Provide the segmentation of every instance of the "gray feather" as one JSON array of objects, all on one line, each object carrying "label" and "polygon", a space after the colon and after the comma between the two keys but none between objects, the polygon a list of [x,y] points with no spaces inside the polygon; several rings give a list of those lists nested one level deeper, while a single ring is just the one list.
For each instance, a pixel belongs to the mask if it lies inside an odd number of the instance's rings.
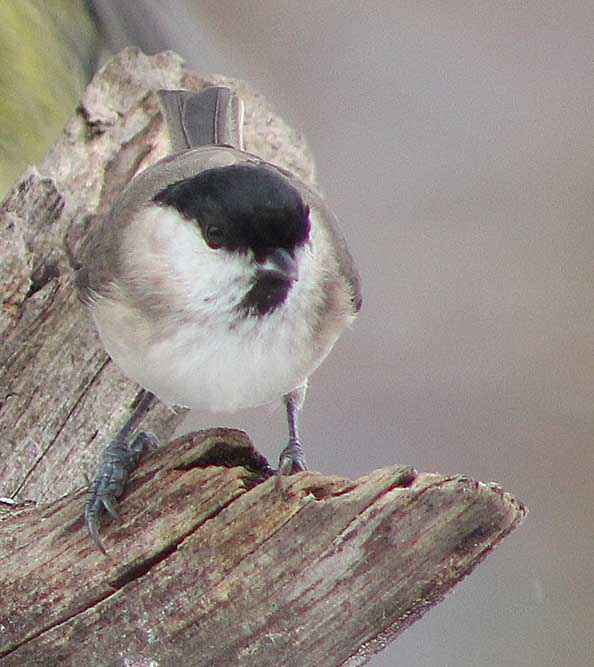
[{"label": "gray feather", "polygon": [[242,132],[243,106],[242,100],[228,88],[220,87],[210,87],[198,93],[186,91],[160,90],[157,94],[164,112],[171,142],[172,153],[207,145],[226,145],[243,151],[243,136]]}]

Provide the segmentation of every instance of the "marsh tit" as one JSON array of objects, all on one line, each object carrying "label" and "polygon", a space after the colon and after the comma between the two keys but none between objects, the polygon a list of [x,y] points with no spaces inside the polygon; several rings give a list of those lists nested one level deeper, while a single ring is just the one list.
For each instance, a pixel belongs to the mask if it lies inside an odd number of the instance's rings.
[{"label": "marsh tit", "polygon": [[[318,194],[288,171],[242,150],[242,101],[227,88],[213,87],[200,92],[166,91],[158,92],[174,152],[135,176],[96,232],[76,279],[80,296],[90,311],[105,349],[124,374],[168,404],[226,412],[283,400],[286,406],[290,440],[279,457],[279,476],[307,469],[296,425],[309,379],[362,306],[358,275],[334,215]],[[88,500],[87,521],[96,534],[99,507],[113,511],[114,486],[106,483]]]}]

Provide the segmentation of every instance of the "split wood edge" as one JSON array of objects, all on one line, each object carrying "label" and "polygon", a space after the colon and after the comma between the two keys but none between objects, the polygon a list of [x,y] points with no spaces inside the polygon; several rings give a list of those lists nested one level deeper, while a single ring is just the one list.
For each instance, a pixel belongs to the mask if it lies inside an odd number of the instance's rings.
[{"label": "split wood edge", "polygon": [[287,479],[280,494],[264,460],[241,431],[214,429],[180,438],[147,457],[131,478],[128,491],[120,506],[123,523],[106,522],[102,534],[110,555],[106,559],[91,543],[82,520],[84,490],[47,505],[3,510],[0,523],[0,665],[26,665],[71,664],[116,665],[123,655],[131,664],[204,665],[360,665],[419,618],[469,572],[526,517],[525,506],[494,484],[477,483],[465,477],[417,473],[410,467],[392,465],[354,481],[307,472]]}]

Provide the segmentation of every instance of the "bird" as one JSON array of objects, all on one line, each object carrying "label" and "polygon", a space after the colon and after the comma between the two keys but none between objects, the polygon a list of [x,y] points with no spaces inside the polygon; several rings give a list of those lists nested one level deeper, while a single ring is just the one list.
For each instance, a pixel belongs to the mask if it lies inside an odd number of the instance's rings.
[{"label": "bird", "polygon": [[[287,412],[289,440],[279,456],[278,479],[307,469],[297,422],[309,379],[362,308],[359,274],[333,211],[316,191],[285,169],[244,150],[242,131],[243,100],[228,87],[212,86],[200,91],[161,90],[157,93],[169,134],[172,153],[135,175],[95,231],[75,276],[79,297],[87,307],[107,353],[126,376],[168,405],[229,412],[282,400]],[[104,550],[98,535],[103,510],[117,516],[115,501],[122,493],[127,475],[136,463],[145,440],[132,443],[129,425],[107,448],[103,466],[90,488],[85,513],[90,536]]]}]

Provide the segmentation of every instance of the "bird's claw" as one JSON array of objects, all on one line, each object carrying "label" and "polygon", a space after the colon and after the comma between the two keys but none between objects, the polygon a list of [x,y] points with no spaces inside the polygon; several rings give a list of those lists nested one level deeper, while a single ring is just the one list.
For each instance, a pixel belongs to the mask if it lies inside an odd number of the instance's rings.
[{"label": "bird's claw", "polygon": [[158,446],[158,440],[154,434],[145,432],[138,432],[131,440],[117,438],[110,442],[104,452],[98,473],[89,488],[85,510],[85,520],[89,534],[97,547],[107,556],[107,551],[100,538],[99,532],[102,516],[105,510],[116,520],[122,521],[116,509],[115,504],[118,498],[123,494],[129,475],[136,467],[143,453]]},{"label": "bird's claw", "polygon": [[297,438],[291,438],[288,444],[282,451],[279,457],[279,465],[276,474],[276,484],[277,488],[281,489],[283,478],[293,474],[307,470],[303,447]]}]

